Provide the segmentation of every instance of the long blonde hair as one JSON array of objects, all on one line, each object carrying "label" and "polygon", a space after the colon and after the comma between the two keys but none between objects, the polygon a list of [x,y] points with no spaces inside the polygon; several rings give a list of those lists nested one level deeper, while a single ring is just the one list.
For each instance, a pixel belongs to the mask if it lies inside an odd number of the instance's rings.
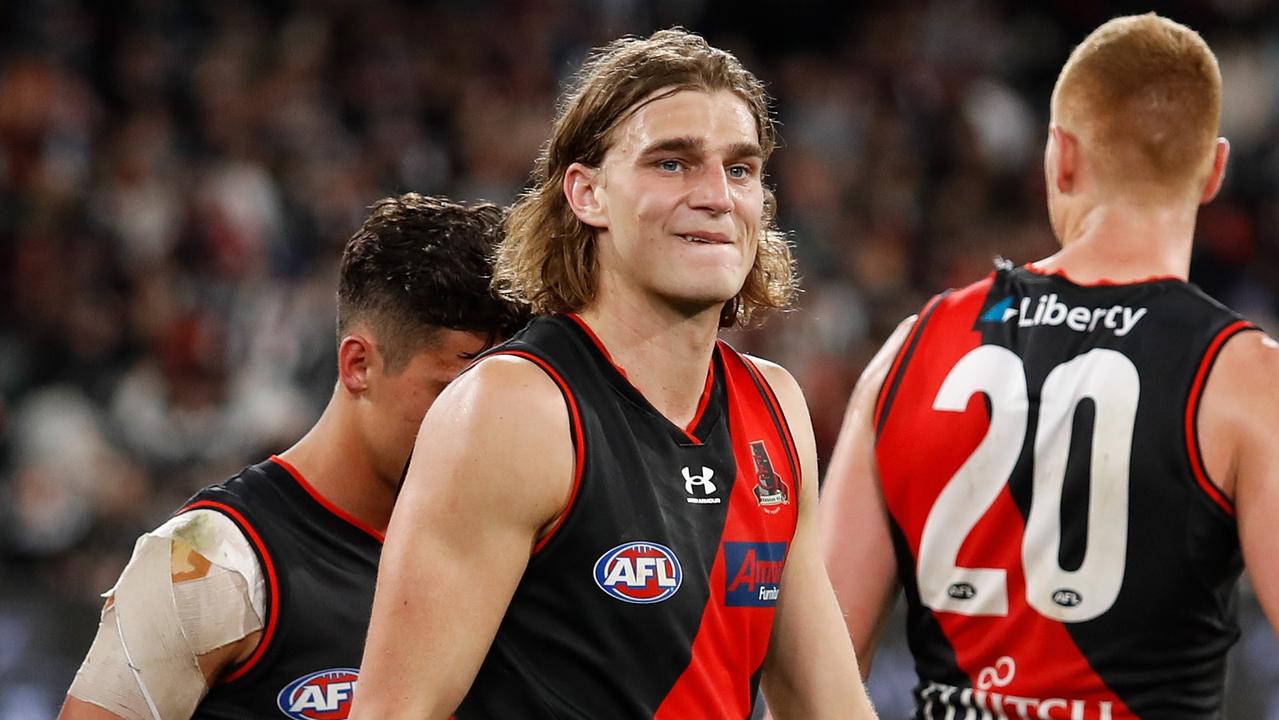
[{"label": "long blonde hair", "polygon": [[[678,28],[656,32],[648,38],[622,38],[594,51],[561,98],[550,137],[540,152],[532,177],[534,185],[516,201],[508,216],[506,237],[499,246],[494,266],[494,287],[505,296],[530,305],[535,313],[579,311],[594,299],[597,287],[597,251],[594,229],[581,222],[571,210],[561,187],[568,167],[577,161],[598,168],[611,143],[613,130],[635,111],[640,103],[659,90],[730,91],[742,99],[754,115],[765,162],[776,146],[776,130],[762,83],[731,54],[710,46],[702,37]],[[794,298],[797,283],[789,243],[775,224],[776,204],[774,193],[767,186],[755,260],[741,291],[725,305],[719,321],[722,328],[745,324],[757,309],[785,309]]]}]

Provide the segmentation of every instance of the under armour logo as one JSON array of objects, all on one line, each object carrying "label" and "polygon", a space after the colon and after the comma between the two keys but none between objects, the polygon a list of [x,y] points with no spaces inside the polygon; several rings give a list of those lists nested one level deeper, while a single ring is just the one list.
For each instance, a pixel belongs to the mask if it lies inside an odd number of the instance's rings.
[{"label": "under armour logo", "polygon": [[1015,661],[1010,656],[1002,656],[995,662],[994,666],[984,668],[978,673],[976,685],[980,690],[987,690],[993,687],[1005,687],[1012,681],[1016,671]]},{"label": "under armour logo", "polygon": [[694,488],[700,488],[703,495],[710,495],[716,492],[716,485],[711,481],[714,473],[710,467],[702,466],[702,475],[694,475],[687,466],[682,469],[682,473],[685,480],[685,490],[688,495],[694,495]]}]

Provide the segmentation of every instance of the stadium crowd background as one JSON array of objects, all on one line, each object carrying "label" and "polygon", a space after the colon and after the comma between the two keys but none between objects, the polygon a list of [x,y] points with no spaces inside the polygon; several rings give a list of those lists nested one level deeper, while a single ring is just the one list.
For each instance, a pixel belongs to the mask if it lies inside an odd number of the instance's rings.
[{"label": "stadium crowd background", "polygon": [[[334,383],[333,292],[339,248],[378,197],[407,190],[508,203],[525,183],[565,75],[590,47],[617,36],[681,24],[734,51],[770,85],[784,141],[768,168],[804,279],[799,310],[732,337],[735,344],[789,366],[807,391],[823,461],[831,448],[852,383],[888,331],[934,292],[984,275],[996,254],[1024,263],[1055,248],[1046,220],[1041,162],[1050,87],[1073,42],[1110,16],[1149,7],[1061,0],[1034,7],[982,0],[758,4],[713,0],[457,0],[420,5],[395,2],[202,0],[198,2],[27,0],[0,6],[0,719],[52,717],[94,631],[100,599],[128,558],[134,538],[159,522],[194,490],[292,443],[319,413]],[[1223,196],[1202,212],[1191,279],[1275,332],[1279,313],[1279,15],[1268,1],[1186,0],[1156,8],[1201,30],[1220,58],[1225,79],[1224,132],[1233,142],[1231,169]],[[1279,718],[1279,646],[1245,587],[1241,599],[1244,634],[1232,663],[1228,718]],[[893,636],[879,655],[871,687],[884,717],[902,717],[913,674],[901,637]]]}]

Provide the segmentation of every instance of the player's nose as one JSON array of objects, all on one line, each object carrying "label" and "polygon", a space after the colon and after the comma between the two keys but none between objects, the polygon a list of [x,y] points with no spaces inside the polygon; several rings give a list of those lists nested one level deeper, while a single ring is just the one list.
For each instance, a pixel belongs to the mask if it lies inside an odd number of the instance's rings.
[{"label": "player's nose", "polygon": [[729,212],[733,207],[733,199],[730,187],[730,181],[725,168],[716,163],[707,163],[695,177],[694,186],[689,196],[690,205],[696,209],[703,209],[718,215]]}]

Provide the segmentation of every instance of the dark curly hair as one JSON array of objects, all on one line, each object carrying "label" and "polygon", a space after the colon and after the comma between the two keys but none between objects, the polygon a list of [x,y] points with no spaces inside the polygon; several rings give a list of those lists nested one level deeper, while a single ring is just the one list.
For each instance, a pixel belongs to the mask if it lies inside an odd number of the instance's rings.
[{"label": "dark curly hair", "polygon": [[502,236],[505,210],[489,202],[466,205],[441,198],[409,193],[379,200],[372,207],[369,217],[347,242],[342,257],[337,298],[337,332],[339,342],[356,322],[367,323],[375,334],[389,371],[403,367],[419,349],[429,346],[440,328],[487,333],[490,345],[525,325],[529,317],[527,309],[497,297],[490,289],[492,253]]}]

